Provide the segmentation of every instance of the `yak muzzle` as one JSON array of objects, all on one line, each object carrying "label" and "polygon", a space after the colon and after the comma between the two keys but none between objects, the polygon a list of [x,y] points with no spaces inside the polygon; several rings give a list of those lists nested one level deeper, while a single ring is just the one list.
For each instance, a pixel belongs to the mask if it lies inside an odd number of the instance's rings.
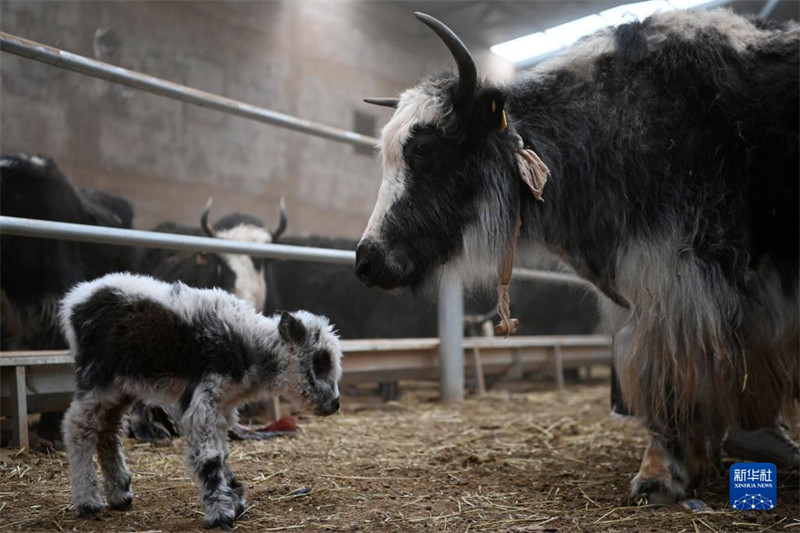
[{"label": "yak muzzle", "polygon": [[372,240],[363,240],[359,245],[356,251],[356,259],[354,269],[355,276],[363,283],[370,287],[374,286],[387,290],[397,288],[408,284],[409,274],[412,270],[412,263],[406,252],[400,247],[390,250]]},{"label": "yak muzzle", "polygon": [[340,401],[339,396],[329,402],[325,407],[315,409],[314,414],[318,416],[329,416],[339,411],[340,405]]}]

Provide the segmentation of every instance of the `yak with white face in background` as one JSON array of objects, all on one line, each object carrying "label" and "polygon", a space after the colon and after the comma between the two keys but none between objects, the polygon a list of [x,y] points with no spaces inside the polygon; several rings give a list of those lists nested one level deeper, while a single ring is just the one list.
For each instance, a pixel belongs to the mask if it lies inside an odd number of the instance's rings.
[{"label": "yak with white face in background", "polygon": [[397,108],[381,135],[383,177],[376,205],[357,250],[355,273],[365,283],[386,289],[421,286],[436,278],[443,263],[453,264],[469,282],[491,280],[513,251],[518,226],[521,251],[538,242],[553,251],[627,311],[627,320],[614,341],[621,396],[653,434],[632,484],[632,497],[659,503],[679,499],[721,465],[720,444],[730,426],[751,430],[793,418],[800,387],[798,293],[799,192],[798,179],[800,27],[742,18],[726,10],[696,12],[673,11],[595,33],[505,87],[479,79],[471,55],[455,34],[440,22],[422,13],[416,16],[438,34],[456,58],[458,73],[433,76],[395,98],[370,101]]},{"label": "yak with white face in background", "polygon": [[[145,249],[140,263],[139,272],[164,281],[180,281],[192,287],[203,288],[219,287],[251,303],[256,310],[263,311],[266,302],[265,259],[241,254],[207,253],[160,249]],[[155,227],[152,231],[185,235],[203,236],[261,244],[275,243],[286,229],[287,221],[285,202],[281,199],[278,226],[272,231],[265,228],[263,222],[257,218],[246,214],[233,213],[220,218],[212,227],[208,220],[212,201],[210,198],[201,215],[199,227],[184,226],[171,222],[164,222]]]}]

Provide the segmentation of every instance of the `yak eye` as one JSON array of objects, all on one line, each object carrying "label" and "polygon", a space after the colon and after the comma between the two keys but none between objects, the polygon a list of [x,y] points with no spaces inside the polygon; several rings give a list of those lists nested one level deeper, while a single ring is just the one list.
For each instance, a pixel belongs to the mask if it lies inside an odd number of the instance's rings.
[{"label": "yak eye", "polygon": [[430,150],[429,151],[429,146],[426,145],[421,143],[416,143],[413,147],[413,151],[414,155],[419,156],[424,156],[428,154]]},{"label": "yak eye", "polygon": [[325,350],[319,350],[314,354],[312,363],[313,367],[313,371],[316,376],[321,377],[328,375],[331,369],[331,358],[329,353]]}]

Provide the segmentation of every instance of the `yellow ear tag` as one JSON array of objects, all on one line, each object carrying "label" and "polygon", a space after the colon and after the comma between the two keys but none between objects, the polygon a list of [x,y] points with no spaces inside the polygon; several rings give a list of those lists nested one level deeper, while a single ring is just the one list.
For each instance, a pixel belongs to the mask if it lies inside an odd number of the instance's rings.
[{"label": "yellow ear tag", "polygon": [[500,129],[501,132],[507,129],[508,125],[505,110],[502,111],[502,116],[501,120]]},{"label": "yellow ear tag", "polygon": [[491,103],[491,111],[492,113],[496,112],[496,104],[495,100],[492,100]]}]

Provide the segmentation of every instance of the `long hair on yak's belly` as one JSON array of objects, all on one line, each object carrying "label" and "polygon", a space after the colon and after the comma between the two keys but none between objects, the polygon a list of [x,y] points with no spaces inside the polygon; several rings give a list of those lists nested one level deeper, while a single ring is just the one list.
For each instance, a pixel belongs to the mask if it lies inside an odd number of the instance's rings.
[{"label": "long hair on yak's belly", "polygon": [[[780,414],[788,421],[796,417],[799,363],[797,347],[800,343],[798,329],[797,286],[787,295],[773,269],[745,270],[742,277],[731,278],[721,264],[703,259],[673,236],[635,242],[619,252],[617,269],[622,291],[630,297],[632,305],[628,320],[629,334],[618,338],[618,371],[623,398],[634,414],[643,418],[646,425],[657,432],[680,440],[706,438],[719,442],[730,424],[737,423],[749,429],[772,426]],[[746,291],[736,287],[736,279],[745,279]]]}]

